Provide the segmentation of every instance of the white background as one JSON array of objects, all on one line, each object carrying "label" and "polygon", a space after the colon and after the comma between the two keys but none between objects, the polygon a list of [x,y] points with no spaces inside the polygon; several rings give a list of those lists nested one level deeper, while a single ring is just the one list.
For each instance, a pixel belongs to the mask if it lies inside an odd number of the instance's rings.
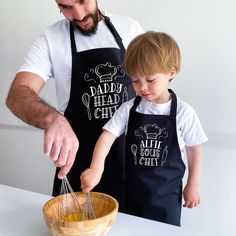
[{"label": "white background", "polygon": [[[201,190],[202,194],[202,203],[197,209],[184,209],[182,219],[184,227],[210,232],[215,236],[225,235],[230,236],[236,235],[236,230],[233,226],[233,221],[236,217],[236,192],[235,188],[236,176],[235,168],[236,164],[235,150],[236,132],[236,111],[234,103],[236,99],[235,89],[236,83],[236,30],[235,26],[236,16],[235,12],[236,4],[235,0],[182,0],[178,1],[162,0],[152,0],[140,1],[134,0],[124,1],[99,0],[98,3],[101,9],[115,13],[129,15],[138,20],[145,30],[165,31],[176,39],[182,51],[182,67],[178,76],[171,82],[171,86],[178,96],[193,106],[196,110],[201,120],[203,126],[209,138],[209,142],[203,146],[203,165]],[[11,0],[13,1],[1,1],[0,28],[0,151],[0,184],[7,184],[47,194],[51,194],[54,169],[48,158],[43,155],[43,132],[26,125],[11,114],[5,106],[5,99],[16,70],[31,43],[46,26],[62,18],[54,1]],[[41,95],[50,103],[56,106],[54,84],[53,80],[48,82],[45,89]]]}]

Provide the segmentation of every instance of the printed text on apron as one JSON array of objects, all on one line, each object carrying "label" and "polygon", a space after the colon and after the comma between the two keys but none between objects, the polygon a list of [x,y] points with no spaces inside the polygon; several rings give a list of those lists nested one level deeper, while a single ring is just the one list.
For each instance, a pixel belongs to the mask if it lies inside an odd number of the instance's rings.
[{"label": "printed text on apron", "polygon": [[177,99],[174,93],[170,90],[172,94],[171,108],[170,115],[149,115],[136,112],[136,109],[142,97],[136,97],[133,107],[131,108],[126,139],[126,181],[127,213],[166,223],[180,226],[182,191],[182,180],[185,170],[185,166],[182,159],[180,149],[178,144],[176,126],[176,119]]},{"label": "printed text on apron", "polygon": [[[120,105],[135,95],[131,85],[130,79],[127,76],[123,68],[123,61],[125,50],[120,37],[108,17],[104,17],[106,24],[112,33],[120,48],[101,48],[77,52],[74,36],[74,31],[71,25],[70,29],[72,52],[72,71],[71,92],[68,106],[65,112],[65,116],[69,121],[73,129],[79,140],[80,146],[73,166],[67,176],[71,184],[74,191],[81,191],[80,184],[80,175],[90,164],[94,147],[97,140],[102,131],[102,127],[111,117]],[[92,191],[103,192],[113,196],[119,201],[119,211],[124,211],[124,171],[125,137],[121,136],[116,140],[109,153],[106,160],[104,172],[101,181]],[[53,195],[58,195],[60,191],[60,183],[55,174]]]}]

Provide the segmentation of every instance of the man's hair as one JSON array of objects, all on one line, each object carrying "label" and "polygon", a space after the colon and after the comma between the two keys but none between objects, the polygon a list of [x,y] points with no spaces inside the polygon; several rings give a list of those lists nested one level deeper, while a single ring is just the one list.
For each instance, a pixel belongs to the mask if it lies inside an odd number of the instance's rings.
[{"label": "man's hair", "polygon": [[130,43],[127,49],[125,56],[125,68],[127,73],[132,76],[138,75],[142,76],[146,75],[150,75],[160,73],[168,73],[175,67],[177,73],[180,70],[181,58],[180,50],[176,42],[172,37],[165,33],[161,32],[148,31],[148,32],[141,34],[133,39]]}]

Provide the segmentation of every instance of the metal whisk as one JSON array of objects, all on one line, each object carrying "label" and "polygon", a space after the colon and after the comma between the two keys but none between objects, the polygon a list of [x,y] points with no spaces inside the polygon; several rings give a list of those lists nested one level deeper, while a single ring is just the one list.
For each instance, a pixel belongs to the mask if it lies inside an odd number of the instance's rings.
[{"label": "metal whisk", "polygon": [[96,217],[95,213],[93,208],[91,199],[90,194],[88,191],[86,194],[86,198],[83,211],[82,215],[82,219],[85,220],[91,219],[95,219]]},{"label": "metal whisk", "polygon": [[79,221],[83,219],[83,215],[79,201],[70,184],[66,176],[62,179],[60,195],[61,195],[61,200],[59,204],[58,211],[59,211],[58,214],[61,220],[66,221]]},{"label": "metal whisk", "polygon": [[83,210],[81,209],[81,205],[66,176],[62,180],[60,193],[61,197],[61,200],[59,204],[58,210],[58,214],[61,220],[66,221],[78,221],[85,220],[94,219],[96,218],[94,210],[92,204],[90,193],[86,193],[86,197]]}]

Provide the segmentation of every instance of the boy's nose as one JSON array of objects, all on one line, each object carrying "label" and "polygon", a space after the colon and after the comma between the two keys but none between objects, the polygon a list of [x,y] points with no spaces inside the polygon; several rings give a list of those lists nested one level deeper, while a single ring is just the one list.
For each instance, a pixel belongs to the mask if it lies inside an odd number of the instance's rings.
[{"label": "boy's nose", "polygon": [[139,87],[140,91],[144,91],[148,89],[148,87],[146,83],[142,83],[142,85],[141,83]]}]

